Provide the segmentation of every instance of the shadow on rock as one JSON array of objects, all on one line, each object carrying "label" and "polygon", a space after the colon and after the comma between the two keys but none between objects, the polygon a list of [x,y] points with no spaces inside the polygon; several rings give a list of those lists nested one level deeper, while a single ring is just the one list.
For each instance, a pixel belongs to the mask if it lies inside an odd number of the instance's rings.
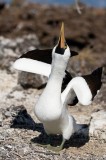
[{"label": "shadow on rock", "polygon": [[[13,118],[11,122],[11,126],[9,127],[13,128],[28,129],[29,129],[40,132],[41,134],[39,136],[32,139],[31,138],[31,142],[35,143],[39,145],[45,145],[50,144],[55,147],[60,145],[62,141],[62,136],[60,135],[52,135],[48,136],[45,132],[43,128],[43,125],[40,123],[35,123],[31,116],[27,113],[27,111],[24,106],[14,106],[12,107],[11,107],[10,111],[11,115]],[[81,129],[76,133],[72,136],[71,136],[70,140],[66,141],[65,146],[64,144],[64,148],[74,147],[78,147],[77,148],[82,146],[86,144],[89,140],[89,126],[84,124],[85,125],[81,124]]]},{"label": "shadow on rock", "polygon": [[39,132],[43,132],[43,125],[40,123],[35,123],[31,116],[27,113],[27,111],[24,106],[14,106],[12,109],[11,114],[12,114],[11,116],[13,117],[11,121],[11,126],[9,127],[13,128],[28,129],[34,130],[35,132],[35,130]]},{"label": "shadow on rock", "polygon": [[81,124],[82,128],[81,130],[80,130],[71,137],[69,141],[66,141],[64,148],[65,147],[66,148],[73,147],[77,147],[78,148],[85,145],[89,140],[89,125],[83,124],[85,125]]},{"label": "shadow on rock", "polygon": [[[89,140],[89,126],[87,125],[82,125],[83,127],[79,132],[74,134],[70,139],[71,140],[66,141],[64,145],[64,148],[75,147],[79,148],[80,147],[86,144]],[[31,138],[31,142],[35,143],[42,146],[43,145],[47,145],[49,144],[55,147],[60,145],[62,141],[62,136],[60,135],[51,135],[49,136],[45,134],[47,133],[43,132],[39,135],[39,136],[32,139]]]}]

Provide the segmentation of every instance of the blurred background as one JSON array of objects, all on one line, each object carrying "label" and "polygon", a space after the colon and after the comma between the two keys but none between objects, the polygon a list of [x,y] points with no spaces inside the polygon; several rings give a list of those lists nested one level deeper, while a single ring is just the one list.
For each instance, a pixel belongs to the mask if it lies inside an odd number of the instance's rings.
[{"label": "blurred background", "polygon": [[[72,4],[76,2],[73,0],[65,0],[67,1],[61,0],[27,0],[25,1],[30,2],[36,3],[36,2],[41,3],[45,4],[43,3],[50,4],[63,4],[67,5],[68,4]],[[106,1],[104,0],[79,0],[82,2],[90,6],[99,7],[106,7]],[[11,0],[0,0],[1,2],[10,3],[13,1]]]}]

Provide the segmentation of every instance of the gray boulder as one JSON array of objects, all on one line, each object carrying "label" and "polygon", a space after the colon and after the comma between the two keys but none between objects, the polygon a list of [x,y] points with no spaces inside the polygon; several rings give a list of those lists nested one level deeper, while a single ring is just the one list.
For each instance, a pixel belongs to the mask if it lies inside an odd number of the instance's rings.
[{"label": "gray boulder", "polygon": [[29,35],[25,35],[27,36],[20,37],[13,39],[6,38],[1,36],[0,39],[0,61],[1,59],[0,64],[0,68],[3,69],[12,70],[10,69],[11,67],[11,66],[16,59],[22,54],[29,50],[34,49],[39,46],[39,42],[38,39],[35,34],[31,34]]},{"label": "gray boulder", "polygon": [[20,72],[18,78],[18,83],[24,88],[43,88],[41,87],[45,86],[45,84],[47,81],[47,77],[44,76],[31,73],[24,72]]},{"label": "gray boulder", "polygon": [[101,111],[96,112],[91,115],[91,120],[89,130],[89,135],[92,137],[96,137],[94,138],[106,140],[106,111],[105,110],[101,110]]}]

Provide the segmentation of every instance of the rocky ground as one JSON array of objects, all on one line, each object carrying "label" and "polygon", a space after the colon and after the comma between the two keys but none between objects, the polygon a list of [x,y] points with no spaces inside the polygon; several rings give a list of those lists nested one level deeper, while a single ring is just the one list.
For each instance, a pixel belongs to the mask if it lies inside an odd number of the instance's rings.
[{"label": "rocky ground", "polygon": [[[23,160],[21,159],[30,160],[41,160],[39,159],[55,160],[59,159],[66,160],[72,159],[85,160],[106,160],[106,62],[106,56],[105,33],[106,29],[105,16],[106,10],[104,9],[83,8],[83,14],[79,15],[70,5],[67,9],[62,7],[60,11],[57,6],[55,7],[46,5],[44,6],[36,4],[38,5],[22,5],[21,7],[14,5],[10,7],[6,7],[0,8],[0,83],[0,160]],[[47,144],[47,139],[44,133],[43,126],[37,119],[34,114],[33,109],[36,102],[42,92],[43,89],[38,89],[41,85],[47,81],[47,79],[38,75],[28,74],[24,72],[20,73],[12,68],[13,63],[17,57],[26,51],[41,46],[46,47],[54,44],[57,39],[60,23],[63,19],[65,21],[67,41],[71,44],[72,41],[72,48],[79,50],[79,56],[75,57],[69,62],[68,69],[74,75],[78,75],[90,73],[91,71],[100,66],[104,65],[102,80],[103,84],[99,94],[95,98],[93,102],[90,106],[81,106],[79,103],[75,106],[69,106],[69,112],[74,116],[78,123],[82,124],[86,124],[86,127],[78,133],[72,136],[70,140],[66,142],[64,148],[60,153],[56,153],[40,146],[36,143]],[[53,136],[52,141],[53,145],[57,145],[61,143],[61,136]]]},{"label": "rocky ground", "polygon": [[[39,159],[54,159],[56,160],[61,158],[62,160],[69,159],[79,159],[90,160],[88,159],[97,160],[101,160],[106,159],[106,123],[105,125],[106,118],[106,114],[103,109],[104,104],[101,103],[97,104],[94,102],[91,106],[83,107],[79,105],[73,107],[69,107],[70,113],[74,115],[78,123],[83,124],[91,124],[91,115],[96,114],[96,120],[101,120],[101,126],[97,126],[96,131],[88,133],[88,127],[83,131],[77,135],[75,135],[68,141],[66,143],[63,150],[58,153],[53,152],[43,148],[36,144],[37,143],[45,144],[47,141],[44,136],[39,135],[43,132],[43,128],[41,123],[37,119],[34,114],[33,110],[35,103],[42,91],[35,89],[29,89],[25,90],[17,84],[17,73],[10,74],[5,71],[0,71],[0,82],[2,85],[0,88],[0,145],[0,159],[5,160],[14,159],[32,159],[30,160]],[[62,138],[57,136],[52,138],[53,145],[60,144]],[[101,112],[98,110],[102,110],[103,112],[100,118],[97,114]]]}]

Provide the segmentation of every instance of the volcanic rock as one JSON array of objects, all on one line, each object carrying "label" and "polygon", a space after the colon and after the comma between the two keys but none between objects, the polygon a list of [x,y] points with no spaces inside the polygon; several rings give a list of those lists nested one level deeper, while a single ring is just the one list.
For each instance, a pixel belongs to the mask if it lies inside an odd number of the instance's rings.
[{"label": "volcanic rock", "polygon": [[26,89],[29,88],[40,88],[41,86],[41,89],[46,82],[47,82],[47,78],[44,76],[31,73],[24,72],[20,72],[18,78],[18,82],[22,87]]},{"label": "volcanic rock", "polygon": [[32,35],[30,34],[25,36],[15,38],[13,39],[6,38],[2,36],[0,38],[0,61],[1,59],[0,63],[0,67],[1,69],[5,69],[10,70],[12,64],[15,60],[15,59],[19,57],[19,55],[20,55],[26,52],[27,51],[35,48],[38,47],[39,43],[38,39],[37,39],[36,35],[32,34]]},{"label": "volcanic rock", "polygon": [[91,137],[95,137],[99,139],[103,139],[106,140],[106,111],[105,110],[101,110],[101,111],[96,112],[91,115],[91,120],[89,130],[89,134]]}]

